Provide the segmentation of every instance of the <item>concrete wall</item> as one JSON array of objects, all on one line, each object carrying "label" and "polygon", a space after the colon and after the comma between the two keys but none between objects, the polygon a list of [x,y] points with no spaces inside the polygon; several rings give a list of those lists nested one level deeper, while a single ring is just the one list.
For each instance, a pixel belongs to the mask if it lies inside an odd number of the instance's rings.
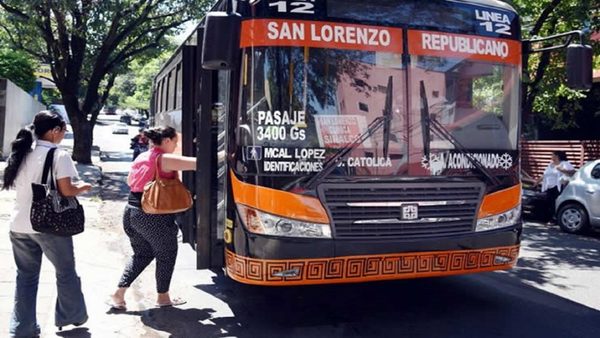
[{"label": "concrete wall", "polygon": [[15,137],[18,131],[23,127],[31,123],[35,114],[40,111],[46,109],[44,105],[41,104],[15,84],[8,80],[0,78],[0,158],[6,158],[10,152],[10,144]]}]

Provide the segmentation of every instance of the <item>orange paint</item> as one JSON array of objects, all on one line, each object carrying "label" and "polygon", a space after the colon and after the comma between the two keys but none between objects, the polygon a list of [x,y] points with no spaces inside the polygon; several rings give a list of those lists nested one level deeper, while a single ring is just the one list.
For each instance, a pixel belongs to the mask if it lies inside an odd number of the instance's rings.
[{"label": "orange paint", "polygon": [[231,170],[231,179],[234,201],[252,208],[271,214],[292,219],[316,223],[330,223],[327,213],[320,201],[316,198],[287,192],[246,183],[240,181]]},{"label": "orange paint", "polygon": [[516,207],[521,201],[521,184],[519,184],[514,186],[485,196],[479,209],[478,218],[483,218],[505,212]]},{"label": "orange paint", "polygon": [[408,30],[409,54],[414,55],[418,55],[461,58],[516,65],[517,66],[521,64],[522,59],[521,52],[521,44],[519,41],[471,35],[446,33],[430,31]]},{"label": "orange paint", "polygon": [[[227,249],[225,253],[228,276],[241,283],[269,286],[305,285],[318,284],[349,283],[416,278],[446,276],[509,269],[516,264],[519,251],[519,245],[502,247],[466,250],[442,251],[357,256],[331,257],[312,259],[269,260],[250,258],[238,255]],[[294,270],[298,272],[296,276],[280,277],[272,275],[276,272]]]},{"label": "orange paint", "polygon": [[375,26],[329,22],[300,20],[264,19],[253,19],[242,22],[240,48],[263,46],[281,46],[308,47],[332,49],[342,49],[402,53],[403,49],[402,38],[402,29],[382,26]]}]

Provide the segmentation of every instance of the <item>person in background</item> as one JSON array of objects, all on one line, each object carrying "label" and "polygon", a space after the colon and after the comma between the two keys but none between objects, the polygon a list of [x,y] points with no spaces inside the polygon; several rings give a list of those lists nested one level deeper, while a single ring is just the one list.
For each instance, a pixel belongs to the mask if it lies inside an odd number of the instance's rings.
[{"label": "person in background", "polygon": [[133,160],[134,160],[138,157],[140,153],[147,151],[149,147],[149,143],[148,139],[145,135],[144,137],[144,132],[145,128],[140,126],[138,135],[134,136],[131,140],[131,144],[129,148],[133,150]]},{"label": "person in background", "polygon": [[[36,316],[36,306],[39,278],[43,253],[54,266],[56,271],[57,299],[55,310],[55,325],[60,327],[72,324],[78,326],[86,322],[88,317],[80,280],[76,272],[72,237],[64,237],[33,231],[30,219],[30,210],[32,203],[32,192],[31,183],[40,183],[46,156],[50,148],[56,148],[65,137],[66,125],[61,115],[43,110],[34,116],[33,125],[20,130],[11,145],[11,151],[4,174],[3,189],[16,188],[16,200],[10,217],[10,238],[17,270],[15,298],[9,330],[12,337],[37,337],[41,332]],[[57,184],[58,191],[64,196],[75,196],[89,190],[91,185],[83,182],[73,183],[71,178],[79,176],[69,153],[58,148],[54,155],[52,170]],[[36,139],[33,150],[34,134]]]},{"label": "person in background", "polygon": [[172,154],[177,147],[178,137],[174,127],[156,127],[145,131],[144,134],[151,142],[150,150],[139,155],[133,163],[128,176],[128,184],[130,188],[130,193],[123,217],[124,230],[129,238],[134,253],[129,260],[119,281],[118,287],[110,297],[109,304],[113,309],[122,310],[126,309],[125,293],[142,271],[155,259],[156,263],[156,280],[157,296],[155,305],[159,307],[185,304],[184,300],[177,298],[171,298],[169,292],[170,284],[176,260],[178,245],[177,240],[178,228],[175,222],[175,214],[146,214],[141,207],[141,199],[144,185],[154,179],[156,169],[160,176],[168,179],[177,177],[179,171],[196,170],[196,158],[176,155]]},{"label": "person in background", "polygon": [[556,199],[562,190],[563,186],[567,184],[570,176],[572,176],[575,172],[573,165],[568,160],[565,151],[554,151],[552,154],[551,161],[544,171],[543,175],[536,180],[534,186],[541,184],[541,191],[546,192],[549,215],[552,215],[552,219],[549,223],[551,224],[555,222],[555,203]]}]

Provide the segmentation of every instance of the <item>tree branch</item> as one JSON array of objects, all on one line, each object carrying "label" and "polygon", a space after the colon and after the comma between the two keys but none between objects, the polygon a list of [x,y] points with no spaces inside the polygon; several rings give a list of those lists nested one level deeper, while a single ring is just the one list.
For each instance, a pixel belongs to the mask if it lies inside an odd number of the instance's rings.
[{"label": "tree branch", "polygon": [[[548,66],[550,63],[551,52],[547,51],[541,54],[533,79],[528,85],[528,89],[527,93],[525,97],[525,107],[528,107],[533,110],[533,105],[538,94],[540,90],[540,84],[543,78]],[[556,26],[558,22],[558,17],[554,16],[549,23],[550,28],[549,33],[551,36],[556,30]],[[534,112],[525,112],[527,114]]]},{"label": "tree branch", "polygon": [[141,48],[133,49],[138,43],[141,39],[145,37],[150,33],[160,31],[154,39],[153,38],[152,47],[157,47],[159,42],[166,34],[169,30],[182,24],[173,22],[172,24],[153,28],[146,30],[136,37],[133,41],[129,43],[107,64],[106,69],[107,72],[111,71],[116,65],[122,62],[128,58],[136,55],[148,49],[149,48]]},{"label": "tree branch", "polygon": [[150,17],[146,18],[150,21],[156,20],[160,20],[178,15],[178,14],[186,12],[186,10],[182,8],[178,11],[152,17]]},{"label": "tree branch", "polygon": [[5,1],[1,0],[0,1],[0,6],[5,9],[8,13],[15,15],[23,19],[28,20],[31,18],[31,17],[24,12],[14,7],[8,5]]},{"label": "tree branch", "polygon": [[[100,60],[108,60],[103,64],[97,62],[88,82],[88,87],[86,93],[85,100],[82,107],[82,111],[89,111],[97,100],[98,93],[94,94],[92,90],[97,90],[101,81],[105,75],[111,73],[118,64],[129,58],[149,49],[157,46],[156,41],[162,38],[168,30],[181,24],[182,23],[173,23],[169,25],[154,27],[141,31],[135,37],[133,42],[128,43],[112,60],[109,60],[109,55],[146,20],[154,8],[160,4],[160,1],[153,4],[152,1],[147,1],[144,6],[139,6],[137,10],[141,9],[142,13],[134,20],[129,21],[122,31],[115,35],[108,34],[100,50],[100,55],[95,59]],[[161,31],[153,44],[140,48],[135,48],[136,44],[149,34],[155,31]],[[114,27],[115,20],[111,28],[114,34]]]},{"label": "tree branch", "polygon": [[[128,10],[115,13],[108,32],[98,51],[92,73],[88,80],[88,86],[82,108],[82,110],[87,111],[91,109],[99,94],[92,91],[97,90],[102,79],[107,74],[106,70],[106,63],[110,55],[127,36],[134,31],[136,27],[142,23],[145,18],[149,15],[152,4],[151,0],[147,3],[141,1]],[[128,23],[122,31],[118,32],[121,15],[134,12],[145,6],[143,5],[147,5],[140,16],[134,20],[128,21]]]},{"label": "tree branch", "polygon": [[61,9],[58,9],[53,7],[50,9],[54,15],[57,29],[58,37],[58,42],[60,46],[59,51],[61,52],[61,56],[67,66],[69,64],[71,56],[70,57],[69,38],[69,34],[66,25],[65,21],[66,19],[64,14]]},{"label": "tree branch", "polygon": [[[149,15],[154,7],[151,0],[143,10],[141,14],[136,18],[127,22],[129,23],[123,27],[122,31],[115,35],[114,36],[108,35],[106,40],[102,47],[110,51],[114,50],[119,44],[137,28],[140,26]],[[142,5],[141,1],[139,5]],[[138,7],[141,8],[142,6]]]},{"label": "tree branch", "polygon": [[562,0],[553,0],[542,12],[539,17],[534,26],[530,32],[530,36],[534,36],[538,35],[541,29],[550,15],[556,8],[560,4]]},{"label": "tree branch", "polygon": [[5,26],[1,24],[0,25],[0,26],[6,33],[9,39],[11,44],[18,49],[21,49],[30,54],[41,60],[47,61],[50,57],[46,54],[43,54],[36,51],[25,46],[21,40],[22,39],[16,39],[10,30]]}]

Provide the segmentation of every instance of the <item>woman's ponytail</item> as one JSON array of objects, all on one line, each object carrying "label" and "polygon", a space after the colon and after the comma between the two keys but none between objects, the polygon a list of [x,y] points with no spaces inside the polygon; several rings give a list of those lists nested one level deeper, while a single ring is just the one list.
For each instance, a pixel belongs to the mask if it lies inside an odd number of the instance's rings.
[{"label": "woman's ponytail", "polygon": [[32,150],[32,146],[34,139],[34,132],[38,139],[42,139],[47,132],[57,127],[65,128],[66,124],[59,114],[48,111],[41,111],[34,116],[33,124],[21,129],[18,133],[16,138],[11,144],[11,153],[9,156],[7,166],[4,173],[3,189],[8,189],[12,187],[17,176],[20,167],[26,155]]},{"label": "woman's ponytail", "polygon": [[14,182],[17,176],[20,167],[25,157],[31,150],[33,142],[33,133],[30,126],[27,126],[19,131],[15,140],[11,144],[11,150],[4,173],[3,184],[2,188],[6,190],[14,186]]}]

